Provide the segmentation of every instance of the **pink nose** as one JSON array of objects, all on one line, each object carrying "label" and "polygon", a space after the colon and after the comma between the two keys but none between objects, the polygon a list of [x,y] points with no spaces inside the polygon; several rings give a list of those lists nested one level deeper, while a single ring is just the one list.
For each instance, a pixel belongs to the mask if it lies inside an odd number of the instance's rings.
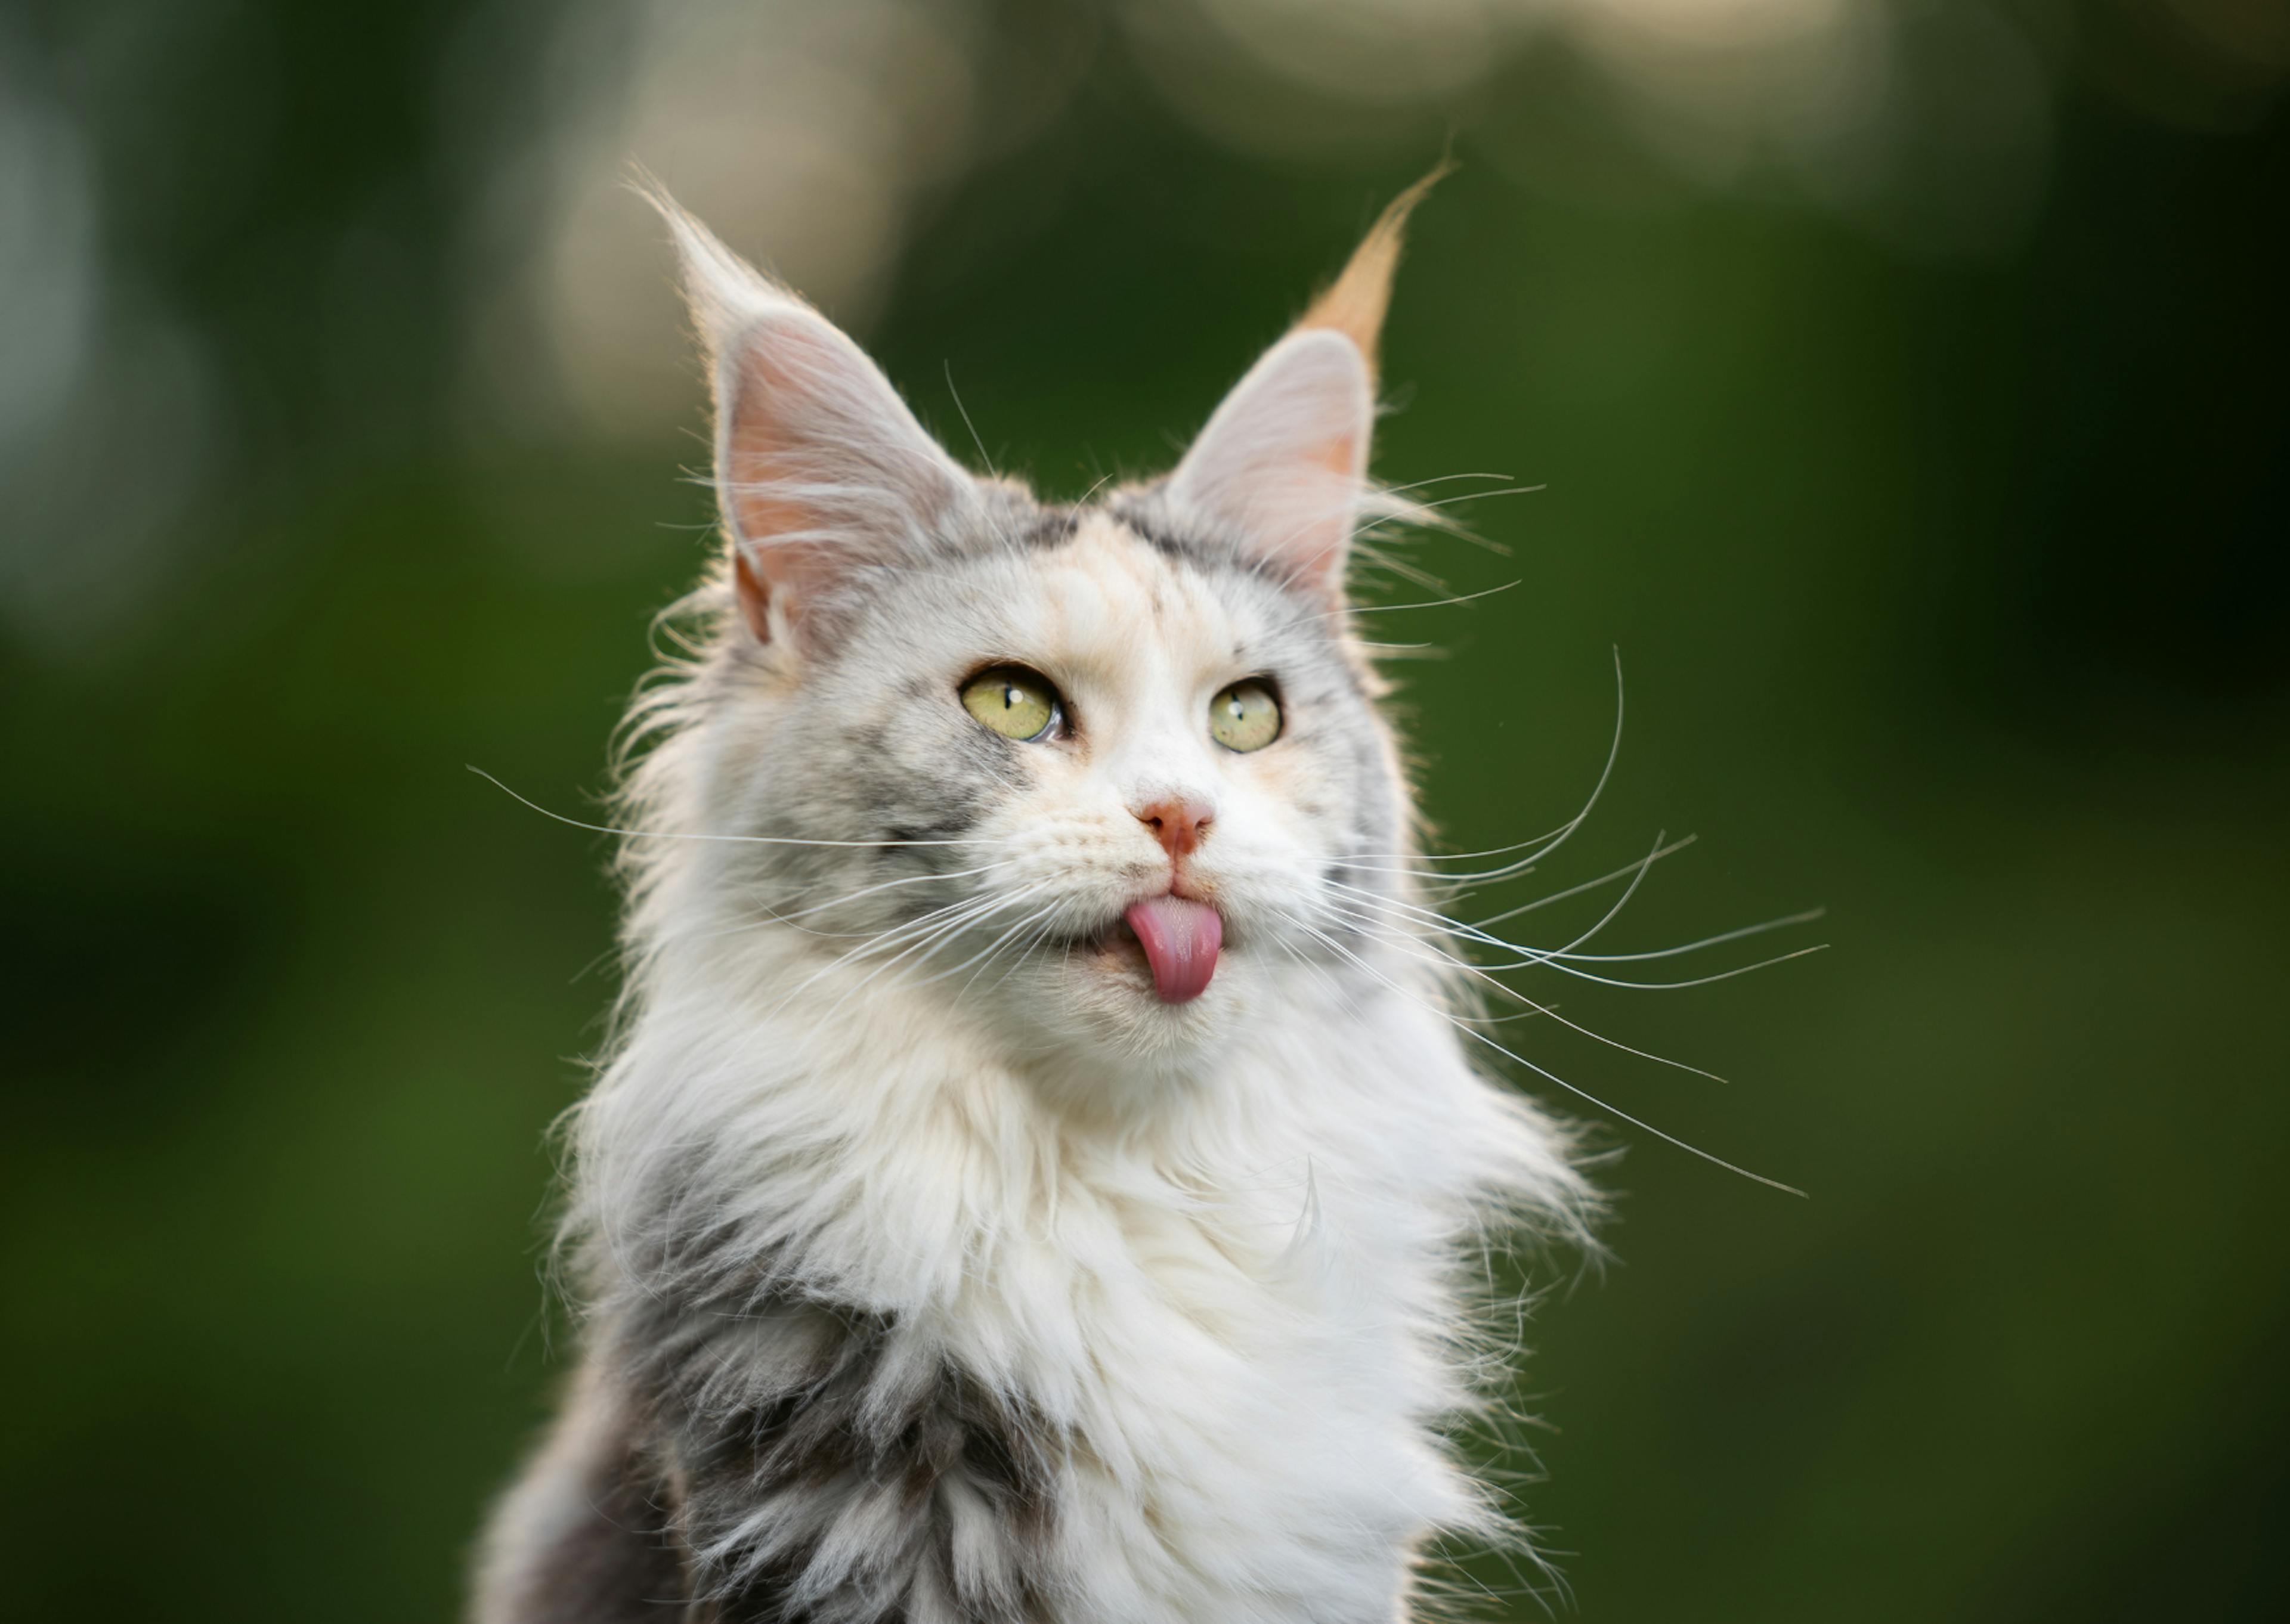
[{"label": "pink nose", "polygon": [[1212,811],[1203,804],[1178,797],[1167,797],[1136,809],[1135,816],[1149,829],[1173,860],[1183,858],[1197,849],[1213,819]]}]

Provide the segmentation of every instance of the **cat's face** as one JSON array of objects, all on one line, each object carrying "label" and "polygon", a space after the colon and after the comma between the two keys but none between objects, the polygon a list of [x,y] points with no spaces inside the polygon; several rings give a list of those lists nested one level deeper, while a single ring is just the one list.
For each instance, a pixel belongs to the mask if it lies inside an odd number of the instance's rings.
[{"label": "cat's face", "polygon": [[1346,552],[1374,500],[1365,474],[1373,413],[1372,354],[1405,198],[1318,305],[1234,388],[1173,474],[1076,510],[1045,508],[1012,484],[973,478],[929,437],[856,345],[671,209],[697,309],[714,351],[717,481],[733,562],[707,721],[707,833],[731,836],[709,904],[743,916],[731,925],[811,933],[818,957],[878,982],[929,985],[991,1020],[1019,1051],[1095,1060],[1173,1061],[1236,1033],[1310,981],[1376,972],[1381,896],[1404,866],[1405,789],[1342,601]]},{"label": "cat's face", "polygon": [[1397,863],[1404,804],[1389,741],[1330,606],[1212,543],[1172,545],[1162,518],[1139,518],[1160,546],[1112,512],[1099,509],[1021,545],[949,545],[932,568],[881,574],[849,611],[829,651],[786,672],[760,659],[745,663],[742,741],[729,763],[747,829],[781,838],[877,842],[859,846],[765,848],[756,864],[786,879],[761,888],[782,913],[799,907],[823,948],[910,981],[930,979],[1033,1045],[1112,1057],[1175,1056],[1239,1029],[1299,977],[1326,977],[1372,948],[1354,927],[1364,904],[1342,887],[1376,888]]}]

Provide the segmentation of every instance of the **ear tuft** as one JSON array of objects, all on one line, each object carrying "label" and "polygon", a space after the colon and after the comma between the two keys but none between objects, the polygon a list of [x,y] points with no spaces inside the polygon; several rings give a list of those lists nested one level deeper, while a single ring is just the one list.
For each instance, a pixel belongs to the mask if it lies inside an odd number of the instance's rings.
[{"label": "ear tuft", "polygon": [[802,295],[733,252],[709,228],[676,201],[656,177],[639,168],[629,180],[630,188],[659,213],[669,228],[677,254],[683,293],[706,358],[713,363],[752,326],[777,313],[800,311],[826,322]]},{"label": "ear tuft", "polygon": [[1364,358],[1373,377],[1377,368],[1380,337],[1409,217],[1432,188],[1457,167],[1452,159],[1443,159],[1437,167],[1404,190],[1385,207],[1334,281],[1322,292],[1296,324],[1296,330],[1329,329],[1349,339]]},{"label": "ear tuft", "polygon": [[1335,281],[1317,299],[1293,329],[1265,353],[1220,404],[1166,484],[1168,500],[1293,579],[1332,597],[1341,597],[1347,555],[1357,527],[1379,508],[1367,473],[1373,416],[1378,341],[1409,213],[1453,165],[1444,163],[1388,204]]},{"label": "ear tuft", "polygon": [[772,643],[790,628],[819,636],[870,571],[928,552],[976,496],[971,479],[920,426],[885,377],[852,340],[793,292],[744,262],[648,179],[637,188],[660,212],[676,238],[690,308],[708,357],[715,417],[715,480],[719,507],[734,554],[733,582],[743,620],[758,641]]}]

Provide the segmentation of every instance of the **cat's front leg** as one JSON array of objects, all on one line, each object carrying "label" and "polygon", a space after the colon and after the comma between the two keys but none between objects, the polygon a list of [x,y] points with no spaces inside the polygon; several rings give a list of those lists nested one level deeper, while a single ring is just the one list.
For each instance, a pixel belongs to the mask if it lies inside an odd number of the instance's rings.
[{"label": "cat's front leg", "polygon": [[576,1377],[569,1399],[547,1439],[495,1510],[483,1543],[472,1616],[473,1624],[657,1624],[704,1616],[689,1606],[689,1558],[679,1532],[677,1500],[657,1450],[634,1420],[634,1412],[592,1359]]}]

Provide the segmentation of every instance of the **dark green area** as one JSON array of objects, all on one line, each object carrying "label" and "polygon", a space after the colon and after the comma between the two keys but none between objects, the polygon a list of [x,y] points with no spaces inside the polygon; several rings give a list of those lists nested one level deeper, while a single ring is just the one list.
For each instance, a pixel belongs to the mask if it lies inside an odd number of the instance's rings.
[{"label": "dark green area", "polygon": [[[1422,212],[1388,333],[1387,479],[1492,469],[1541,489],[1469,510],[1497,553],[1435,537],[1413,556],[1473,604],[1384,616],[1381,635],[1445,651],[1400,668],[1432,812],[1459,850],[1501,844],[1568,817],[1604,756],[1620,647],[1630,718],[1614,783],[1592,824],[1533,884],[1573,884],[1690,830],[1607,940],[1650,948],[1820,902],[1832,952],[1688,992],[1549,987],[1572,1019],[1726,1074],[1724,1086],[1532,1026],[1510,1028],[1538,1061],[1696,1146],[1810,1189],[1794,1201],[1620,1127],[1613,1268],[1547,1267],[1520,1389],[1546,1480],[1521,1490],[1588,1620],[2078,1620],[2283,1617],[2290,1449],[2285,795],[2290,788],[2290,126],[2275,112],[2208,133],[2148,117],[2066,73],[2045,203],[2017,252],[1969,265],[1904,257],[1787,198],[1637,176],[1627,205],[1517,186],[1473,156]],[[240,424],[231,481],[199,504],[156,602],[62,645],[0,625],[0,891],[11,956],[0,1194],[8,1254],[0,1492],[11,1617],[388,1622],[449,1617],[476,1520],[545,1407],[552,1327],[539,1276],[553,1116],[573,1099],[611,983],[602,843],[520,809],[463,764],[583,816],[654,611],[701,567],[691,413],[634,452],[527,451],[453,430],[456,189],[428,100],[459,19],[436,4],[370,12],[253,4],[151,12],[34,7],[19,32],[96,132],[108,249],[199,319],[217,347]],[[929,420],[965,448],[946,371],[996,458],[1070,494],[1107,469],[1156,466],[1438,143],[1353,165],[1236,156],[1171,121],[1112,43],[1056,127],[940,198],[870,342]],[[317,271],[354,232],[386,245],[350,390],[325,369]],[[1485,117],[1562,95],[1549,64],[1482,90]],[[1587,115],[1588,164],[1629,162],[1628,138]],[[122,28],[164,69],[114,84]]]}]

